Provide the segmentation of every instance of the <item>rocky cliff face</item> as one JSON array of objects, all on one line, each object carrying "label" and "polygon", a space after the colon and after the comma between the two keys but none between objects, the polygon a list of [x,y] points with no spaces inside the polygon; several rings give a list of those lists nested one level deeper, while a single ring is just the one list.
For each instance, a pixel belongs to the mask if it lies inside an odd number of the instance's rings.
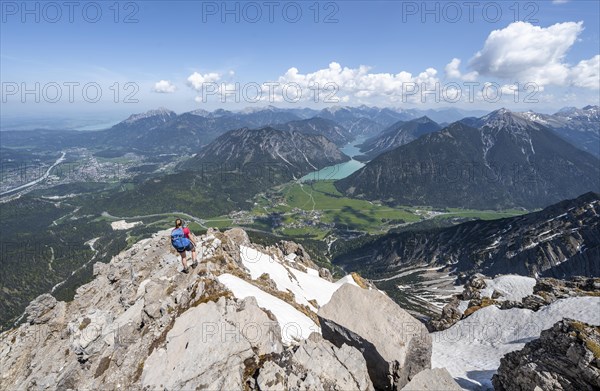
[{"label": "rocky cliff face", "polygon": [[541,211],[515,217],[490,221],[474,221],[447,228],[387,234],[349,253],[337,258],[335,262],[345,265],[351,270],[358,270],[373,279],[394,275],[408,267],[419,265],[447,266],[459,274],[470,275],[478,271],[489,276],[500,274],[516,274],[532,276],[548,276],[563,278],[580,275],[600,277],[600,229],[600,196],[596,193],[587,193],[575,199],[560,202]]},{"label": "rocky cliff face", "polygon": [[[73,302],[59,302],[50,295],[41,295],[27,307],[27,321],[17,328],[0,334],[0,389],[22,390],[39,389],[161,389],[172,390],[195,389],[226,390],[370,390],[385,380],[372,375],[370,358],[358,346],[321,336],[322,330],[317,311],[335,297],[338,312],[329,315],[343,316],[338,311],[350,311],[352,315],[365,313],[372,300],[387,300],[387,308],[412,324],[419,324],[383,294],[375,290],[359,288],[356,278],[350,275],[336,282],[331,281],[330,275],[317,269],[301,246],[291,242],[265,247],[252,244],[243,230],[235,229],[223,233],[211,230],[199,240],[201,263],[189,274],[179,273],[180,261],[170,247],[167,230],[137,243],[105,264],[97,263],[94,267],[95,280],[78,289]],[[385,356],[395,373],[401,373],[405,382],[411,380],[420,370],[431,366],[431,341],[426,339],[420,346],[412,343]],[[415,328],[388,330],[398,341],[411,341]],[[362,330],[354,330],[356,338],[373,342],[382,353],[381,346]],[[354,300],[336,291],[352,287]]]},{"label": "rocky cliff face", "polygon": [[502,360],[497,374],[493,378],[493,383],[496,391],[515,390],[567,390],[590,391],[600,389],[600,327],[594,326],[568,319],[557,322],[552,328],[542,332],[540,338],[526,344],[522,350],[507,354]]}]

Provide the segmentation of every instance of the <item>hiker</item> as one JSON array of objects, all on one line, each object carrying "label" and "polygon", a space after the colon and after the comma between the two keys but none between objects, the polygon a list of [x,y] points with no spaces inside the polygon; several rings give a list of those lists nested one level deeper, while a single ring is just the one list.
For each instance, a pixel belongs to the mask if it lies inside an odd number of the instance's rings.
[{"label": "hiker", "polygon": [[175,227],[171,233],[171,242],[173,246],[181,256],[183,268],[182,272],[188,274],[188,269],[186,255],[186,251],[191,251],[192,255],[192,268],[197,267],[196,254],[196,245],[193,234],[190,231],[188,227],[183,227],[183,221],[178,218],[175,222]]}]

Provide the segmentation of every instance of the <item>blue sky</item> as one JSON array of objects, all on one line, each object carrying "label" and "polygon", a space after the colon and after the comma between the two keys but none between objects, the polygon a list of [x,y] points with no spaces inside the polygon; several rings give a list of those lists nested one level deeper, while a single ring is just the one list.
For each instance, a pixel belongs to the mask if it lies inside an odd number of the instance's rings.
[{"label": "blue sky", "polygon": [[[469,2],[354,1],[320,2],[227,2],[159,1],[117,2],[75,2],[71,22],[68,8],[61,3],[27,2],[28,14],[20,2],[2,2],[1,41],[2,115],[7,118],[12,116],[79,115],[117,116],[161,106],[180,112],[200,108],[239,108],[264,105],[321,107],[336,104],[434,108],[452,106],[477,109],[506,106],[521,110],[551,111],[564,106],[598,105],[598,63],[600,43],[600,1],[570,1],[514,2],[475,2],[471,19]],[[260,99],[255,85],[277,81],[271,97],[263,84]],[[34,93],[22,96],[22,88],[35,89],[35,83],[40,83],[39,104]],[[471,100],[466,97],[469,86],[464,83],[479,83]],[[81,87],[87,83],[98,83],[85,97]],[[69,87],[63,83],[74,82],[72,103],[68,98]],[[95,103],[93,98],[98,86],[103,96]],[[437,93],[423,94],[421,88],[437,89]],[[315,82],[319,87],[319,102],[315,102]],[[125,102],[128,92],[137,103]],[[237,93],[222,96],[225,88]],[[322,89],[327,82],[335,91]],[[284,96],[283,87],[292,86]],[[225,7],[233,12],[224,15]]]}]

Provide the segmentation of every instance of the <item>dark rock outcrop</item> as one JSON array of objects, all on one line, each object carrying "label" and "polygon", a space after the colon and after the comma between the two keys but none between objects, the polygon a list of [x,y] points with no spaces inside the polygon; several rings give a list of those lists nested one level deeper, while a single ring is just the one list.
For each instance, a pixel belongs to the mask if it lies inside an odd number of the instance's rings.
[{"label": "dark rock outcrop", "polygon": [[428,329],[431,331],[441,331],[449,328],[461,319],[463,314],[459,309],[460,300],[455,296],[450,302],[443,307],[441,315],[435,319],[431,319],[427,324]]},{"label": "dark rock outcrop", "polygon": [[561,280],[553,278],[542,278],[538,279],[533,289],[533,294],[525,297],[521,302],[509,301],[502,302],[501,309],[518,308],[525,308],[535,311],[560,299],[583,296],[595,296],[600,295],[600,278],[591,278],[580,276],[576,276],[568,280]]},{"label": "dark rock outcrop", "polygon": [[509,353],[502,359],[497,374],[493,376],[492,381],[497,391],[514,391],[539,389],[546,390],[591,391],[600,389],[600,327],[589,325],[569,319],[564,319],[555,324],[551,329],[543,331],[539,339],[527,343],[522,350]]}]

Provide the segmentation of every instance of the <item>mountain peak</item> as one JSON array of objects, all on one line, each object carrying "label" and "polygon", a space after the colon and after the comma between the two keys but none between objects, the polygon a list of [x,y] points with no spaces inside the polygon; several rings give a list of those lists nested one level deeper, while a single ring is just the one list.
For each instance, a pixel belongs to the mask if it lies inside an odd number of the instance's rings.
[{"label": "mountain peak", "polygon": [[535,123],[529,120],[527,115],[520,115],[505,108],[501,108],[492,112],[481,118],[481,127],[490,128],[506,129],[517,130],[529,127],[535,127]]},{"label": "mountain peak", "polygon": [[202,109],[195,109],[197,110],[190,111],[189,114],[205,117],[209,115],[210,113],[209,111]]},{"label": "mountain peak", "polygon": [[221,164],[244,166],[248,164],[261,164],[268,162],[280,164],[275,169],[277,173],[277,181],[285,181],[301,177],[313,171],[317,171],[322,168],[351,160],[339,150],[336,145],[324,136],[319,134],[306,134],[296,131],[292,128],[283,130],[268,126],[257,128],[243,128],[227,132],[203,148],[197,156],[183,163],[182,168],[196,170],[207,162],[217,162]]},{"label": "mountain peak", "polygon": [[577,109],[576,107],[568,106],[560,109],[557,113],[568,113],[576,111]]},{"label": "mountain peak", "polygon": [[420,117],[410,121],[408,122],[425,123],[430,123],[435,122],[427,116],[424,116]]},{"label": "mountain peak", "polygon": [[267,111],[275,112],[277,111],[281,111],[281,109],[273,105],[270,105],[266,106],[254,107],[250,106],[245,108],[240,111],[240,113],[245,114],[249,114]]},{"label": "mountain peak", "polygon": [[335,106],[328,107],[322,110],[326,111],[324,112],[330,112],[328,113],[334,114],[338,111],[346,109],[346,108],[342,106],[334,105]]},{"label": "mountain peak", "polygon": [[[2,384],[30,390],[41,384],[50,388],[109,389],[195,389],[199,388],[242,389],[260,373],[269,380],[269,367],[280,368],[276,373],[290,373],[298,379],[309,377],[316,388],[321,389],[333,379],[348,379],[335,382],[339,389],[374,390],[368,371],[380,361],[365,361],[359,347],[345,346],[340,352],[334,344],[321,336],[324,319],[343,319],[352,299],[364,305],[354,306],[371,328],[382,318],[411,326],[412,330],[427,334],[426,328],[368,282],[353,273],[335,281],[330,274],[316,265],[302,246],[293,242],[282,241],[267,247],[252,243],[245,231],[236,228],[223,232],[211,229],[197,239],[201,253],[198,266],[183,275],[179,258],[170,248],[170,230],[158,232],[114,257],[108,264],[97,262],[93,267],[95,278],[78,289],[75,298],[67,304],[47,294],[40,296],[27,307],[26,314],[28,321],[6,334],[0,334],[0,361],[3,365]],[[394,330],[394,333],[382,333],[380,338],[367,340],[365,331],[359,334],[363,340],[381,342],[377,348],[383,353],[387,340],[410,341],[415,331]],[[430,360],[431,340],[426,345],[414,339],[411,346],[419,342],[419,356],[399,350],[396,357],[421,363]],[[400,368],[373,378],[382,382],[404,370]],[[326,315],[317,316],[331,300],[336,300]],[[371,318],[364,316],[368,304],[374,302]],[[292,366],[277,358],[290,355]],[[24,356],[35,370],[19,363]],[[335,295],[338,289],[345,289],[344,294]],[[355,288],[348,294],[346,284]],[[369,288],[361,289],[359,283]]]},{"label": "mountain peak", "polygon": [[127,118],[124,122],[129,124],[137,121],[143,119],[154,117],[162,117],[164,122],[172,117],[176,116],[176,113],[170,110],[163,107],[158,107],[160,108],[147,111],[143,113],[133,114]]},{"label": "mountain peak", "polygon": [[210,116],[213,118],[218,118],[224,116],[231,115],[232,113],[233,112],[220,108],[216,110],[215,110],[210,113]]},{"label": "mountain peak", "polygon": [[491,112],[489,115],[493,116],[502,115],[508,115],[512,114],[512,111],[508,109],[503,107],[504,108],[501,108]]}]

